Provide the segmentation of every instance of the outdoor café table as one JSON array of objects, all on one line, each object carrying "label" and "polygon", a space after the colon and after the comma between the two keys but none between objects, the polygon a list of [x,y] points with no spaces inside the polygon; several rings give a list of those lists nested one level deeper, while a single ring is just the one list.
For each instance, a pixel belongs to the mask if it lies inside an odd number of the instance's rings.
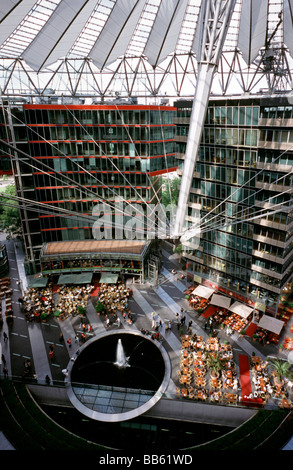
[{"label": "outdoor caf\u00e9 table", "polygon": [[197,398],[203,400],[205,400],[207,397],[205,391],[201,390],[198,390],[197,393]]},{"label": "outdoor caf\u00e9 table", "polygon": [[221,396],[219,392],[213,392],[211,396],[211,399],[215,401],[220,401]]},{"label": "outdoor caf\u00e9 table", "polygon": [[230,389],[233,385],[233,383],[232,379],[228,379],[226,380],[226,384]]},{"label": "outdoor caf\u00e9 table", "polygon": [[266,391],[266,384],[264,379],[261,379],[259,380],[260,384],[261,391]]},{"label": "outdoor caf\u00e9 table", "polygon": [[285,408],[290,408],[292,407],[292,403],[291,400],[290,400],[283,398],[282,401],[282,406]]},{"label": "outdoor caf\u00e9 table", "polygon": [[183,388],[181,394],[182,392],[182,396],[184,397],[187,397],[188,395],[188,390],[185,388]]},{"label": "outdoor caf\u00e9 table", "polygon": [[185,383],[187,382],[187,375],[182,375],[182,382]]},{"label": "outdoor caf\u00e9 table", "polygon": [[212,336],[209,340],[210,343],[218,343],[218,340],[216,338],[212,338]]},{"label": "outdoor caf\u00e9 table", "polygon": [[183,344],[183,347],[187,349],[188,347],[189,349],[190,343],[189,345],[189,341],[185,341]]},{"label": "outdoor caf\u00e9 table", "polygon": [[187,367],[183,367],[182,372],[184,375],[187,375],[189,371],[189,368]]},{"label": "outdoor caf\u00e9 table", "polygon": [[232,403],[236,401],[237,399],[237,395],[231,394],[227,394],[227,396],[226,397],[228,402]]},{"label": "outdoor caf\u00e9 table", "polygon": [[183,362],[183,366],[188,366],[189,364],[189,359],[188,358],[184,358]]},{"label": "outdoor caf\u00e9 table", "polygon": [[217,378],[211,378],[211,384],[213,388],[215,388],[219,387],[219,382]]},{"label": "outdoor caf\u00e9 table", "polygon": [[197,358],[194,362],[194,367],[201,366],[203,366],[205,364],[204,360],[198,359]]},{"label": "outdoor caf\u00e9 table", "polygon": [[232,372],[229,368],[226,372],[227,377],[228,379],[232,379],[233,377]]},{"label": "outdoor caf\u00e9 table", "polygon": [[186,348],[183,352],[183,355],[186,359],[189,355],[189,353],[187,349]]},{"label": "outdoor caf\u00e9 table", "polygon": [[203,381],[203,377],[198,377],[196,382],[198,386],[203,386],[204,382]]}]

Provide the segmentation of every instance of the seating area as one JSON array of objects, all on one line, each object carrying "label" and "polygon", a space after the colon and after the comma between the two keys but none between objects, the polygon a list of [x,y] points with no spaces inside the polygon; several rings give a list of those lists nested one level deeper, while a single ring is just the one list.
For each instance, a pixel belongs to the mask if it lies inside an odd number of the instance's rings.
[{"label": "seating area", "polygon": [[58,294],[59,298],[55,306],[55,311],[61,312],[58,317],[60,320],[64,320],[66,318],[71,315],[74,316],[80,314],[79,308],[82,307],[86,309],[94,286],[89,284],[82,286],[75,285],[71,286],[60,286]]},{"label": "seating area", "polygon": [[23,305],[23,312],[25,316],[28,321],[45,321],[50,314],[54,312],[54,302],[52,290],[51,286],[43,288],[30,288],[25,291],[22,301]]},{"label": "seating area", "polygon": [[[293,409],[293,396],[292,392],[293,382],[287,379],[283,380],[281,386],[276,382],[275,375],[268,362],[255,355],[248,358],[246,376],[242,376],[241,369],[237,370],[236,364],[233,358],[233,351],[231,345],[226,342],[220,342],[217,338],[211,337],[205,340],[199,335],[183,335],[181,339],[181,354],[179,368],[176,372],[179,384],[176,391],[177,398],[198,400],[210,403],[217,403],[226,405],[263,406],[270,400],[272,404],[282,408]],[[216,375],[211,358],[223,362]]]},{"label": "seating area", "polygon": [[270,373],[269,369],[269,365],[267,361],[264,361],[260,358],[256,356],[251,356],[252,392],[254,398],[261,398],[265,404],[270,398],[274,400],[280,408],[293,408],[292,399],[292,387],[293,383],[289,380],[282,380],[279,384],[276,380],[274,374]]},{"label": "seating area", "polygon": [[[236,375],[236,366],[233,360],[233,352],[230,344],[226,342],[222,343],[216,338],[210,337],[205,341],[202,336],[196,335],[183,335],[181,339],[181,350],[180,367],[177,371],[179,385],[176,396],[197,400],[224,403],[235,403],[235,396],[232,401],[230,395],[237,396],[236,404],[238,400],[238,393],[239,381]],[[208,358],[219,358],[223,365],[223,369],[217,374],[215,374]]]}]

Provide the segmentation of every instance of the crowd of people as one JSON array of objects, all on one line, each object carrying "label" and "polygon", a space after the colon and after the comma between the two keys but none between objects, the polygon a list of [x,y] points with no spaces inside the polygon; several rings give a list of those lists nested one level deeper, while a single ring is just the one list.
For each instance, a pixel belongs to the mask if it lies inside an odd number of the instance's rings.
[{"label": "crowd of people", "polygon": [[52,289],[49,285],[48,287],[42,289],[36,288],[30,288],[25,291],[23,298],[20,298],[19,301],[23,306],[23,311],[27,320],[30,321],[39,321],[40,319],[44,319],[53,312],[54,308],[54,302]]},{"label": "crowd of people", "polygon": [[106,326],[109,327],[113,323],[117,323],[119,326],[120,320],[118,316],[118,312],[120,312],[124,320],[131,324],[133,323],[133,316],[128,304],[128,300],[132,295],[132,290],[126,287],[125,283],[118,283],[117,285],[109,284],[101,284],[98,292],[97,301],[105,307],[98,313],[101,314],[101,313],[105,316]]},{"label": "crowd of people", "polygon": [[70,315],[74,316],[80,314],[80,307],[86,308],[88,304],[91,293],[94,288],[95,287],[89,284],[82,286],[78,285],[74,286],[60,286],[58,293],[59,298],[56,304],[56,308],[60,313],[60,319],[64,318]]}]

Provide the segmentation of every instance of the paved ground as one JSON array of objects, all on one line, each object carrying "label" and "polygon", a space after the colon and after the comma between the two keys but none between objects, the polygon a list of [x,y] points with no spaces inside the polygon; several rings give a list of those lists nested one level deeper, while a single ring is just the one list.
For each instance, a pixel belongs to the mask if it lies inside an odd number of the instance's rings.
[{"label": "paved ground", "polygon": [[[81,333],[79,317],[71,317],[62,322],[53,317],[46,323],[27,322],[21,310],[21,304],[17,301],[21,295],[21,289],[26,289],[26,281],[23,269],[23,255],[20,243],[5,241],[8,253],[10,266],[9,276],[11,280],[14,322],[9,330],[5,321],[0,337],[2,350],[5,357],[9,375],[23,376],[25,360],[30,359],[32,366],[32,372],[36,374],[38,383],[44,383],[47,374],[55,384],[63,380],[62,370],[65,369],[71,357],[80,344],[74,342],[75,333]],[[162,250],[163,258],[163,266],[157,286],[132,284],[133,297],[130,301],[130,308],[134,315],[134,324],[130,325],[122,320],[120,328],[127,328],[131,330],[144,328],[150,330],[152,326],[152,314],[154,310],[156,321],[161,320],[163,325],[171,320],[171,330],[165,330],[164,325],[160,331],[163,345],[169,354],[172,365],[172,378],[169,383],[168,392],[173,393],[177,384],[176,370],[179,366],[180,342],[180,332],[174,317],[181,307],[188,308],[188,304],[184,298],[185,281],[178,280],[170,272],[175,267],[180,274],[177,256],[167,249]],[[277,346],[273,345],[263,346],[249,339],[241,338],[237,332],[228,337],[224,330],[218,330],[218,336],[221,341],[227,340],[233,345],[234,359],[237,365],[239,354],[246,354],[250,355],[254,352],[265,359],[269,355],[280,356],[286,358],[287,353],[279,351]],[[96,298],[92,298],[87,310],[86,323],[90,323],[92,327],[92,333],[88,337],[106,330],[103,316],[97,316],[95,309]],[[206,320],[194,311],[187,309],[185,329],[192,319],[192,330],[207,339],[208,333],[204,328]],[[49,358],[49,347],[52,343],[54,347],[54,357],[52,362]],[[3,335],[5,330],[10,338],[4,343]],[[72,346],[68,347],[67,340],[69,336],[72,340]],[[118,329],[113,324],[110,329]],[[60,341],[60,333],[64,335]],[[23,281],[18,285],[19,280]]]}]

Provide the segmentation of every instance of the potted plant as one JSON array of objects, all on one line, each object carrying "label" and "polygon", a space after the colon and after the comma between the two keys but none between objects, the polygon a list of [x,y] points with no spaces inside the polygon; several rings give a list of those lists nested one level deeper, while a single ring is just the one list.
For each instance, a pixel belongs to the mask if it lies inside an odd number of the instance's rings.
[{"label": "potted plant", "polygon": [[61,312],[60,310],[56,310],[54,313],[54,317],[58,318],[60,316]]},{"label": "potted plant", "polygon": [[46,322],[47,318],[47,314],[43,312],[44,313],[41,313],[40,317],[41,321]]},{"label": "potted plant", "polygon": [[77,308],[78,313],[80,316],[84,316],[86,313],[86,308],[84,306],[80,305],[78,305]]},{"label": "potted plant", "polygon": [[253,341],[256,341],[258,337],[257,336],[256,334],[253,334],[252,339],[253,337]]},{"label": "potted plant", "polygon": [[288,361],[276,359],[272,359],[274,360],[268,360],[268,364],[273,368],[274,372],[273,371],[275,385],[279,387],[283,385],[284,383],[284,378],[286,377],[290,377],[292,373],[290,372],[291,365]]},{"label": "potted plant", "polygon": [[220,375],[221,370],[225,367],[227,360],[226,358],[222,358],[220,354],[218,352],[214,354],[209,353],[211,352],[206,352],[206,362],[207,366],[211,369],[211,377],[215,379],[219,377]]},{"label": "potted plant", "polygon": [[96,310],[98,314],[98,315],[104,311],[105,309],[105,305],[99,301],[98,301],[96,305]]}]

